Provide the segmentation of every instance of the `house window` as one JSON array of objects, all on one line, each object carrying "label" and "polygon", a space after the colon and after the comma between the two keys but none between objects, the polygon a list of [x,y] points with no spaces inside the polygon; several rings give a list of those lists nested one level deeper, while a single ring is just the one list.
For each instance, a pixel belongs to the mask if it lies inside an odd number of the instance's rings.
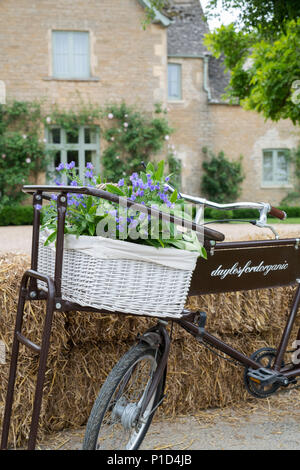
[{"label": "house window", "polygon": [[56,78],[77,79],[90,77],[90,65],[89,42],[89,32],[67,31],[52,31],[53,75]]},{"label": "house window", "polygon": [[289,183],[289,165],[288,150],[280,149],[269,149],[263,151],[263,184],[270,185],[283,185]]},{"label": "house window", "polygon": [[76,173],[83,182],[85,181],[86,164],[90,162],[94,167],[97,174],[100,172],[100,142],[99,129],[82,126],[71,133],[60,127],[52,127],[46,129],[47,149],[50,150],[53,156],[52,161],[48,169],[49,178],[52,182],[56,173],[55,169],[62,163],[65,165],[74,161]]},{"label": "house window", "polygon": [[181,100],[182,98],[182,94],[181,77],[182,73],[181,66],[180,64],[170,63],[168,65],[168,99],[171,100]]}]

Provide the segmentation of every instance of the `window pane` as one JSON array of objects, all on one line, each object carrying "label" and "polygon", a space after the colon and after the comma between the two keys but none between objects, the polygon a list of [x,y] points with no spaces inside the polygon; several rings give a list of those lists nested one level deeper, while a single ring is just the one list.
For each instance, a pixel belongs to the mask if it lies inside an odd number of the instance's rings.
[{"label": "window pane", "polygon": [[169,99],[181,99],[181,65],[179,64],[168,64],[168,95]]},{"label": "window pane", "polygon": [[75,162],[75,168],[78,169],[79,165],[79,152],[74,150],[70,150],[72,151],[67,151],[67,163],[70,164],[71,162]]},{"label": "window pane", "polygon": [[71,132],[67,132],[66,135],[66,142],[69,144],[77,144],[78,142],[79,134],[79,130],[77,129],[75,129]]},{"label": "window pane", "polygon": [[72,36],[73,42],[72,47],[73,45],[72,55],[73,69],[73,73],[74,77],[89,77],[89,40],[87,32],[74,32]]},{"label": "window pane", "polygon": [[263,157],[263,181],[266,182],[272,182],[273,180],[273,153],[270,151],[265,151]]},{"label": "window pane", "polygon": [[57,168],[61,162],[61,152],[59,151],[55,153],[54,162],[54,168]]},{"label": "window pane", "polygon": [[52,36],[53,60],[53,76],[59,78],[87,78],[90,76],[89,53],[89,32],[67,31],[53,31]]},{"label": "window pane", "polygon": [[84,131],[84,140],[86,144],[91,143],[91,130],[89,128],[85,128]]},{"label": "window pane", "polygon": [[57,31],[53,31],[53,40],[52,44],[53,50],[53,75],[56,77],[67,77],[69,72],[69,52],[70,47],[69,46],[69,32]]},{"label": "window pane", "polygon": [[85,151],[85,167],[87,163],[93,163],[93,153],[95,153],[90,150],[86,150],[88,151]]},{"label": "window pane", "polygon": [[51,143],[55,144],[59,144],[61,143],[61,139],[60,128],[54,128],[56,129],[51,129],[50,133],[51,137],[50,136],[51,142]]},{"label": "window pane", "polygon": [[281,183],[287,183],[288,181],[288,162],[286,154],[282,151],[278,151],[277,156],[276,178],[276,182],[277,181]]}]

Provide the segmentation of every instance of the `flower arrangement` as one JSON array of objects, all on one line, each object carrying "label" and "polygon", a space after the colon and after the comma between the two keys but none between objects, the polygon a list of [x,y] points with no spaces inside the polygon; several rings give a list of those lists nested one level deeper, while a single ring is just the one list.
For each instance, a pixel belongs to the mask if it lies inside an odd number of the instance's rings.
[{"label": "flower arrangement", "polygon": [[[135,202],[188,220],[192,220],[191,207],[188,208],[176,190],[171,193],[168,182],[171,175],[165,176],[164,161],[160,161],[156,167],[152,163],[148,163],[144,171],[134,172],[128,177],[124,176],[115,184],[102,181],[100,176],[94,175],[94,169],[91,163],[86,164],[85,181],[80,181],[76,173],[74,161],[66,165],[60,164],[56,169],[59,175],[55,181],[57,185],[83,186],[98,187],[112,193],[130,199],[134,204],[129,208],[125,208],[107,200],[92,196],[69,193],[66,217],[65,234],[96,236],[101,236],[164,248],[173,247],[180,249],[198,252],[200,256],[206,257],[206,253],[195,232],[184,228],[178,227],[173,223],[147,215],[135,208]],[[46,241],[45,245],[55,241],[57,230],[57,213],[56,200],[57,196],[53,193],[51,203],[43,209],[43,228],[51,232]]]}]

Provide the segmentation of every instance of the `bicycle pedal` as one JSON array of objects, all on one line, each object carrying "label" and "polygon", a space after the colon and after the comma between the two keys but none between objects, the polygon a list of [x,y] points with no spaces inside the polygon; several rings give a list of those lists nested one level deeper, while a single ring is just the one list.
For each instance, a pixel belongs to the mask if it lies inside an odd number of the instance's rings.
[{"label": "bicycle pedal", "polygon": [[249,379],[263,386],[277,383],[281,385],[286,386],[289,384],[289,379],[278,372],[273,371],[269,369],[264,368],[260,368],[255,370],[250,368],[248,371],[247,376]]}]

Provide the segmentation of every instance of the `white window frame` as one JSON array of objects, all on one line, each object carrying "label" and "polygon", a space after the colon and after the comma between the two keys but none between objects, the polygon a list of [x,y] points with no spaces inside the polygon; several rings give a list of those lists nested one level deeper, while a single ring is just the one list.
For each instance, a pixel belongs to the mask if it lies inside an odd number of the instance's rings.
[{"label": "white window frame", "polygon": [[[279,152],[289,152],[289,149],[285,148],[264,148],[262,154],[262,187],[291,187],[290,176],[290,164],[287,159],[287,181],[281,181],[277,178],[278,166],[278,156]],[[272,152],[272,180],[264,180],[264,157],[267,152]]]},{"label": "white window frame", "polygon": [[[183,100],[182,95],[182,63],[168,62],[168,74],[167,72],[168,77],[167,81],[168,85],[168,101],[172,102],[179,101],[181,102]],[[174,66],[177,70],[177,79],[178,81],[176,85],[177,90],[177,94],[172,96],[170,94],[170,73],[170,68]]]},{"label": "white window frame", "polygon": [[[52,48],[52,72],[53,78],[60,79],[78,80],[83,79],[87,79],[91,78],[91,71],[90,48],[90,35],[89,31],[52,30],[51,34]],[[68,65],[66,73],[61,73],[55,68],[56,58],[55,35],[60,33],[68,35],[68,41],[67,54],[66,61]],[[75,70],[74,62],[74,55],[76,51],[74,43],[74,36],[77,34],[83,35],[82,34],[86,35],[87,39],[86,62],[86,69],[84,73],[80,73]]]},{"label": "white window frame", "polygon": [[[94,167],[94,174],[100,174],[100,130],[98,127],[94,129],[89,126],[81,126],[78,130],[78,143],[67,143],[67,134],[66,130],[58,126],[50,126],[45,129],[45,137],[47,141],[46,147],[48,151],[60,152],[60,163],[66,164],[71,162],[67,162],[67,151],[78,151],[78,176],[83,181],[85,180],[86,164],[85,155],[85,151],[89,151],[93,152],[92,157],[92,163]],[[56,168],[54,158],[48,166],[48,180],[53,182],[54,177],[56,174],[55,166]],[[85,143],[85,129],[89,129],[95,133],[95,142],[91,143]],[[60,129],[60,143],[52,143],[52,135],[51,131],[54,129]]]}]

